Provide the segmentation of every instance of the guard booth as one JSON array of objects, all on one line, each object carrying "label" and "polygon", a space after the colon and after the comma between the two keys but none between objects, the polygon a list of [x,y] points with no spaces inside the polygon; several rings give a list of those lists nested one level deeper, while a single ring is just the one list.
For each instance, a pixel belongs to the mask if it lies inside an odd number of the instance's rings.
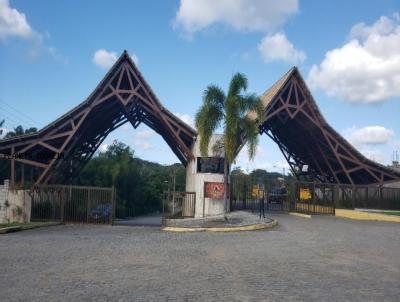
[{"label": "guard booth", "polygon": [[[195,159],[189,162],[186,169],[186,192],[195,192],[195,210],[194,217],[202,217],[222,215],[224,214],[225,206],[224,196],[225,192],[224,179],[224,152],[222,144],[222,135],[213,135],[210,140],[208,153],[209,157],[202,157],[200,150],[200,136],[197,137],[192,148],[192,152],[195,158]],[[227,206],[227,211],[229,211],[229,202]]]}]

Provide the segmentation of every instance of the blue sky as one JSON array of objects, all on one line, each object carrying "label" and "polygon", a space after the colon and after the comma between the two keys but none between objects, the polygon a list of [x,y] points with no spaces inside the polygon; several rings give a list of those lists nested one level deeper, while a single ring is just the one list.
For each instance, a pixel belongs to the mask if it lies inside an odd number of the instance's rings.
[{"label": "blue sky", "polygon": [[[324,116],[333,127],[368,157],[385,164],[389,163],[394,150],[400,150],[400,2],[395,0],[365,1],[300,1],[292,0],[270,1],[252,0],[122,1],[14,1],[0,0],[0,119],[6,118],[5,128],[10,129],[19,124],[41,128],[84,100],[106,73],[109,65],[126,49],[137,60],[139,68],[164,105],[190,123],[201,103],[202,92],[208,84],[214,83],[226,89],[231,76],[238,71],[245,73],[249,81],[249,91],[261,94],[292,66],[297,65],[307,82]],[[162,163],[170,163],[178,161],[165,143],[145,126],[140,126],[135,132],[129,125],[116,130],[106,139],[105,144],[110,144],[114,138],[131,145],[137,156]],[[250,163],[242,152],[236,163],[248,171],[257,167],[280,171],[287,166],[277,148],[267,137],[262,136],[257,159]]]}]

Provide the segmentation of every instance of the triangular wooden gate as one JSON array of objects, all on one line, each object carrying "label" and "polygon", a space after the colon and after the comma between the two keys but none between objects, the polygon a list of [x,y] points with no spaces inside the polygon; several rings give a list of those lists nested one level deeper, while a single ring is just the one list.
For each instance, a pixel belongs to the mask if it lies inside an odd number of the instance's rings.
[{"label": "triangular wooden gate", "polygon": [[76,176],[110,132],[127,122],[131,123],[134,128],[138,127],[140,123],[144,123],[161,135],[176,155],[184,165],[193,158],[191,147],[197,134],[195,130],[190,127],[166,109],[162,105],[133,62],[126,51],[124,52],[90,96],[79,105],[35,134],[17,137],[0,142],[0,157],[11,159],[12,170],[11,178],[15,180],[15,164],[19,163],[36,167],[40,170],[35,183],[64,183]]}]

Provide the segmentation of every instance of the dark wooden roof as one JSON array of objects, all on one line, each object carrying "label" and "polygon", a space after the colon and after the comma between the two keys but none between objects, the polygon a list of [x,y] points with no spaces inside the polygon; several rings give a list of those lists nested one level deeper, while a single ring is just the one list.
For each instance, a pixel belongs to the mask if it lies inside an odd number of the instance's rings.
[{"label": "dark wooden roof", "polygon": [[[77,174],[94,153],[109,133],[127,122],[131,123],[135,129],[140,123],[144,123],[161,135],[184,165],[193,158],[191,148],[197,132],[163,106],[126,51],[125,50],[87,99],[36,133],[12,138],[0,141],[0,157],[5,157],[17,153],[30,154],[30,158],[23,157],[15,159],[15,162],[31,165],[43,169],[36,183],[61,183]],[[56,153],[63,154],[63,158],[54,160]]]},{"label": "dark wooden roof", "polygon": [[[317,178],[323,181],[345,184],[379,184],[400,180],[400,173],[380,164],[368,159],[357,150],[329,125],[323,116],[298,69],[294,66],[280,79],[260,97],[265,109],[265,122],[260,128],[260,132],[269,135],[278,145],[292,169],[293,173],[299,177],[307,176],[313,179]],[[305,164],[310,168],[305,174],[301,169]],[[256,115],[252,113],[248,116],[254,119]]]}]

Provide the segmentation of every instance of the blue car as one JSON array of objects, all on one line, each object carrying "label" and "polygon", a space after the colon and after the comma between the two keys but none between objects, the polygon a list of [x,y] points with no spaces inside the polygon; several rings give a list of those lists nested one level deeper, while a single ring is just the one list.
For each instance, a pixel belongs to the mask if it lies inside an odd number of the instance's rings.
[{"label": "blue car", "polygon": [[92,209],[89,216],[95,220],[109,219],[112,209],[112,205],[111,203],[107,203],[105,204],[101,204],[97,205],[94,209]]}]

